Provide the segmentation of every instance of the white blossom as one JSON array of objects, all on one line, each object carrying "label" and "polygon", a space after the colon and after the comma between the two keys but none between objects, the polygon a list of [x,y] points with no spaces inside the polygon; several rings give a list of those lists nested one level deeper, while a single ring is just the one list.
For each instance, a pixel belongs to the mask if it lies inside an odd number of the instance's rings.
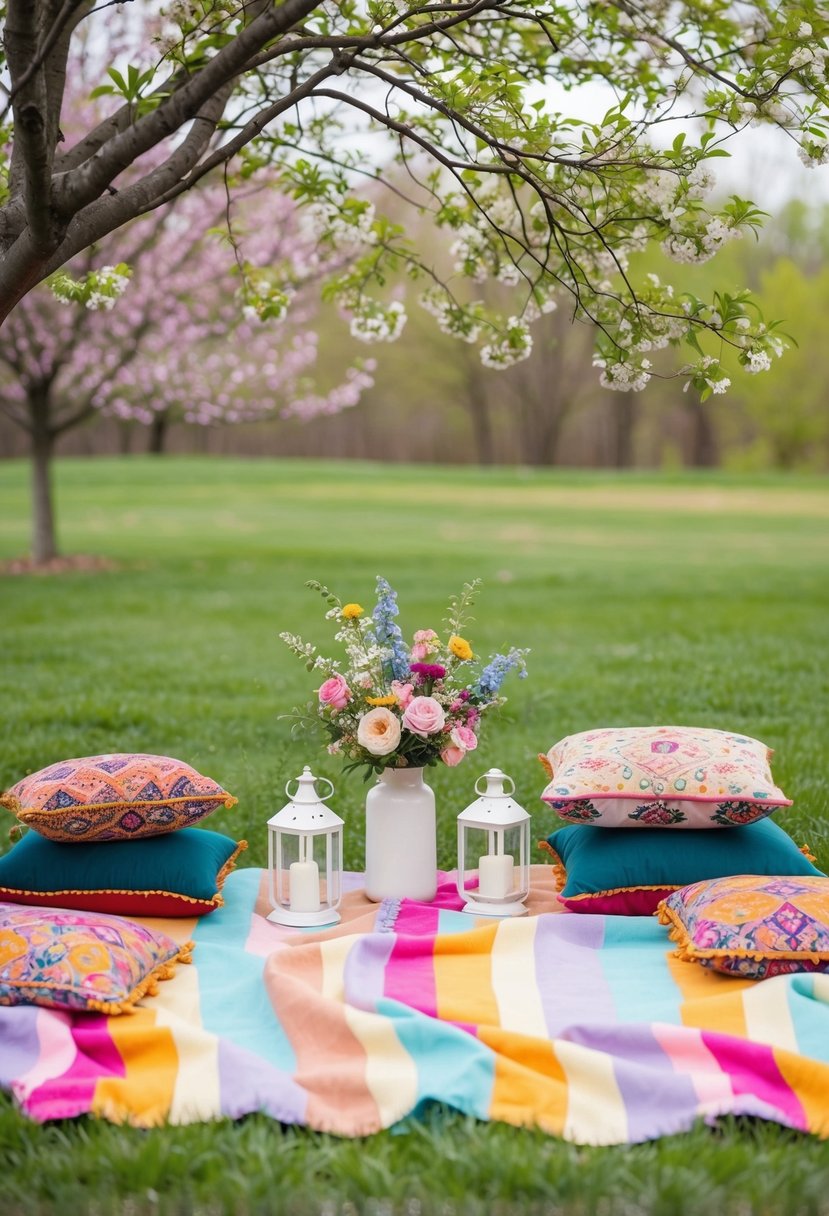
[{"label": "white blossom", "polygon": [[747,373],[754,374],[767,370],[771,367],[771,358],[766,351],[758,350],[748,352],[748,360],[745,366]]}]

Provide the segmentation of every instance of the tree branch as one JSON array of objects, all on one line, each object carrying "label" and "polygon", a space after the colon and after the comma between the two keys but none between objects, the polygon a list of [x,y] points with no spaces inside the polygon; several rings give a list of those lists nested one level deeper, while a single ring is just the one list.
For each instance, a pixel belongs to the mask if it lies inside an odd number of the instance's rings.
[{"label": "tree branch", "polygon": [[15,121],[15,142],[12,161],[12,177],[22,176],[24,207],[32,248],[36,255],[47,254],[54,245],[54,235],[51,211],[51,159],[47,136],[47,101],[46,84],[41,62],[36,71],[30,71],[29,66],[38,56],[37,8],[30,0],[9,0],[4,38],[11,78],[11,94],[17,96],[13,106]]}]

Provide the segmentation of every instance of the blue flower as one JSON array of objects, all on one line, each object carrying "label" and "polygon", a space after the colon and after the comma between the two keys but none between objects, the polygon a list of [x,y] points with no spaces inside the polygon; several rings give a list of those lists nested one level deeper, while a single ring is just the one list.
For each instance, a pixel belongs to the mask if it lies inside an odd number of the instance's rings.
[{"label": "blue flower", "polygon": [[390,679],[405,681],[409,674],[409,650],[403,639],[402,633],[394,618],[399,615],[396,593],[385,579],[377,576],[377,602],[372,614],[374,625],[374,633],[377,643],[388,648],[390,652],[387,662]]},{"label": "blue flower", "polygon": [[492,656],[488,664],[482,671],[474,690],[481,697],[493,697],[497,695],[506,676],[513,669],[518,668],[519,678],[526,678],[525,650],[513,647],[508,654],[497,654]]}]

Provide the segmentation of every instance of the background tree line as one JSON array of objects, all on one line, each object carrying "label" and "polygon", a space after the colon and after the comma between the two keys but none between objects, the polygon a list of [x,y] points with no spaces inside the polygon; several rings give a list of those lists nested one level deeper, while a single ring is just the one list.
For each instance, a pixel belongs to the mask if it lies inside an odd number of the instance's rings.
[{"label": "background tree line", "polygon": [[[678,379],[654,377],[643,392],[608,392],[600,387],[592,360],[594,336],[584,323],[572,324],[564,305],[538,322],[532,356],[508,370],[487,369],[470,347],[440,333],[424,310],[410,307],[408,324],[399,340],[383,349],[372,386],[347,398],[355,407],[320,413],[308,420],[281,417],[285,395],[271,376],[248,377],[247,387],[233,384],[233,401],[248,393],[250,407],[195,422],[180,368],[147,381],[147,400],[116,419],[89,408],[81,425],[58,437],[59,454],[106,454],[165,449],[176,452],[357,458],[391,461],[605,467],[713,466],[826,470],[829,466],[829,352],[825,339],[825,318],[829,312],[829,206],[793,201],[767,226],[760,239],[735,242],[719,255],[717,280],[752,288],[765,314],[782,318],[797,340],[770,369],[749,377],[735,369],[729,393],[702,401]],[[344,367],[355,360],[355,345],[337,317],[323,308],[313,320],[318,337],[316,371],[320,380],[338,384]],[[13,324],[0,335],[0,382],[7,400],[20,392],[20,332]],[[218,324],[201,341],[202,358],[215,354],[214,376],[221,381],[229,374],[227,335]],[[0,454],[9,457],[28,455],[27,437],[0,416]],[[232,335],[236,354],[250,353],[245,365],[267,359],[267,344],[248,330]],[[704,266],[686,268],[687,289],[704,294],[715,272]],[[175,333],[162,354],[149,338],[148,362],[172,368],[176,348]],[[97,325],[102,368],[113,327]],[[648,270],[658,275],[663,256],[656,251],[641,255]],[[660,369],[666,376],[680,364],[676,352],[668,351]],[[86,341],[85,358],[90,363],[95,338]],[[155,418],[164,418],[164,444]],[[406,290],[392,284],[392,295]]]}]

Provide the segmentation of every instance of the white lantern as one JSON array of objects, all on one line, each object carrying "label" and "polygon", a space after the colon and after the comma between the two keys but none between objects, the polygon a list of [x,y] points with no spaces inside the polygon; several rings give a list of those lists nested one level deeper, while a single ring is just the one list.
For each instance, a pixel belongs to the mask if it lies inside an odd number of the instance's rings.
[{"label": "white lantern", "polygon": [[[465,912],[493,917],[519,916],[528,913],[524,901],[529,893],[529,852],[530,816],[512,797],[515,783],[499,769],[493,768],[477,780],[475,790],[479,798],[458,815],[458,864],[457,885],[459,894],[465,902]],[[475,870],[478,876],[478,886],[467,889],[466,883]],[[487,782],[484,790],[479,789],[481,781]]]},{"label": "white lantern", "polygon": [[[291,794],[289,781],[284,789],[291,801],[268,820],[269,897],[273,910],[267,919],[282,925],[301,927],[322,926],[338,923],[341,917],[336,910],[340,902],[342,885],[342,819],[324,804],[335,788],[328,779],[315,777],[307,765],[296,780],[296,792]],[[325,797],[319,797],[316,782],[322,782],[330,787]]]}]

